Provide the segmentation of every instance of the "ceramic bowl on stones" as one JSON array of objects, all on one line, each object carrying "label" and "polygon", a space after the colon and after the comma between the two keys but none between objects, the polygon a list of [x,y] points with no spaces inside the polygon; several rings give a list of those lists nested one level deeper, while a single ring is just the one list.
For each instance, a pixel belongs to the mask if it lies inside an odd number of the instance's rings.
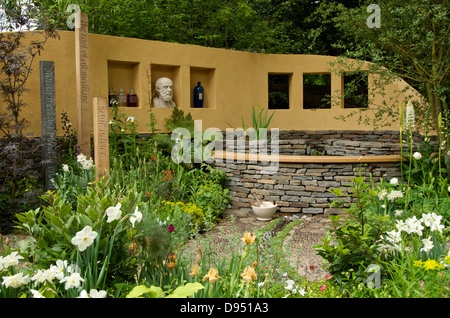
[{"label": "ceramic bowl on stones", "polygon": [[258,207],[252,205],[251,207],[256,216],[257,219],[262,221],[266,221],[271,220],[277,209],[277,205],[272,203],[273,202],[266,201],[262,201],[262,205]]}]

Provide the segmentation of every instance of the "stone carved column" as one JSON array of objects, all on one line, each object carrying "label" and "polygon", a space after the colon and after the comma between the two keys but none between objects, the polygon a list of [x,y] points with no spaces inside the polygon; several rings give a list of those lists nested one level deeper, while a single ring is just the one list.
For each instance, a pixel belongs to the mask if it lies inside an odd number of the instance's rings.
[{"label": "stone carved column", "polygon": [[55,80],[54,61],[40,61],[39,65],[40,69],[40,85],[41,107],[41,130],[42,152],[44,171],[44,184],[45,190],[53,190],[54,186],[51,180],[56,178],[57,166],[56,134],[56,122],[55,87]]}]

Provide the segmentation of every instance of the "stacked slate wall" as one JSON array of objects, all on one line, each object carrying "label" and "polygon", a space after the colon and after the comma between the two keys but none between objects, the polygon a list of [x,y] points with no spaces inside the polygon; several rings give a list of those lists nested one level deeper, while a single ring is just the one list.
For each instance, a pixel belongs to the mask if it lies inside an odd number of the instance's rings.
[{"label": "stacked slate wall", "polygon": [[[263,167],[274,163],[266,162],[250,162],[243,160],[235,161],[216,159],[213,165],[218,169],[223,170],[229,178],[226,185],[232,196],[231,209],[250,209],[248,198],[253,199],[252,194],[256,194],[262,199],[275,202],[279,207],[278,211],[282,213],[300,213],[315,214],[337,212],[330,208],[330,203],[337,198],[335,194],[328,192],[335,188],[342,188],[344,193],[349,191],[350,177],[364,175],[368,183],[371,177],[376,184],[383,178],[388,181],[394,177],[401,178],[399,162],[366,164],[356,163],[279,163],[277,172],[273,174],[266,174],[261,171]],[[279,131],[279,154],[304,156],[314,154],[329,156],[400,155],[399,133],[394,131]],[[245,148],[236,149],[237,152],[248,152],[248,141]],[[224,151],[226,142],[231,143],[232,141],[224,141]]]}]

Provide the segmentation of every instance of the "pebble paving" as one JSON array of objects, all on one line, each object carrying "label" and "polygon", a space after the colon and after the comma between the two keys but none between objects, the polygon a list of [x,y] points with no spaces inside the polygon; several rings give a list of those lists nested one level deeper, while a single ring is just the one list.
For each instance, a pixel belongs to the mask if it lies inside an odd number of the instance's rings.
[{"label": "pebble paving", "polygon": [[[322,268],[323,260],[312,247],[316,244],[321,243],[321,240],[326,233],[328,226],[331,222],[327,215],[323,214],[277,214],[273,218],[282,217],[290,221],[301,218],[303,222],[293,227],[284,241],[283,248],[286,254],[289,258],[290,265],[299,272],[299,274],[311,281],[321,280],[325,278],[328,273]],[[204,234],[204,238],[213,236],[219,250],[225,250],[224,244],[228,244],[219,236],[229,234],[229,229],[233,229],[239,235],[247,231],[254,232],[266,226],[269,221],[261,221],[257,219],[251,210],[241,209],[242,210],[228,209],[224,211],[220,221],[214,229]]]}]

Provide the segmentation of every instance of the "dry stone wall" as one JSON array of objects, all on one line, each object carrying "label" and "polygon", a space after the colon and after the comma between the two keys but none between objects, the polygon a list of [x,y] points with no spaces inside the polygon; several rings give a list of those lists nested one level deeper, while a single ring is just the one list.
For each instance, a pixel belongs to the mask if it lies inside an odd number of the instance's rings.
[{"label": "dry stone wall", "polygon": [[[349,192],[350,177],[359,176],[365,176],[367,181],[380,182],[380,178],[387,180],[401,176],[399,163],[378,163],[372,164],[350,163],[279,163],[278,169],[275,174],[264,174],[260,170],[270,162],[253,162],[221,160],[216,159],[213,165],[218,169],[223,170],[229,178],[226,185],[229,189],[232,196],[231,209],[250,209],[249,199],[254,193],[264,200],[276,202],[281,213],[305,213],[310,214],[331,213],[338,212],[330,207],[330,203],[338,197],[329,191],[335,188],[342,188],[344,193]],[[279,131],[279,154],[306,155],[317,153],[325,155],[342,156],[385,155],[400,155],[399,133],[391,131],[366,132],[352,131]],[[243,148],[235,151],[243,152]],[[244,151],[249,151],[247,146]]]},{"label": "dry stone wall", "polygon": [[[323,131],[279,131],[279,150],[280,154],[305,155],[310,155],[312,154],[323,155],[354,156],[365,155],[391,155],[400,154],[400,139],[398,131],[360,131],[354,130],[342,131],[327,130]],[[419,134],[414,137],[419,140]],[[403,144],[405,150],[407,145]]]},{"label": "dry stone wall", "polygon": [[286,213],[300,213],[315,214],[336,212],[330,208],[330,203],[338,197],[334,194],[327,191],[336,188],[342,188],[344,193],[349,191],[350,177],[364,175],[369,182],[370,178],[369,168],[372,174],[372,179],[375,183],[380,181],[380,177],[384,176],[388,180],[393,177],[400,177],[399,163],[383,163],[370,167],[355,163],[320,164],[298,163],[280,163],[278,170],[275,174],[261,174],[262,163],[257,164],[216,162],[215,167],[226,172],[229,179],[226,185],[232,196],[231,207],[235,209],[250,209],[248,198],[255,199],[250,195],[255,194],[265,200],[275,202],[279,208],[279,212]]}]

